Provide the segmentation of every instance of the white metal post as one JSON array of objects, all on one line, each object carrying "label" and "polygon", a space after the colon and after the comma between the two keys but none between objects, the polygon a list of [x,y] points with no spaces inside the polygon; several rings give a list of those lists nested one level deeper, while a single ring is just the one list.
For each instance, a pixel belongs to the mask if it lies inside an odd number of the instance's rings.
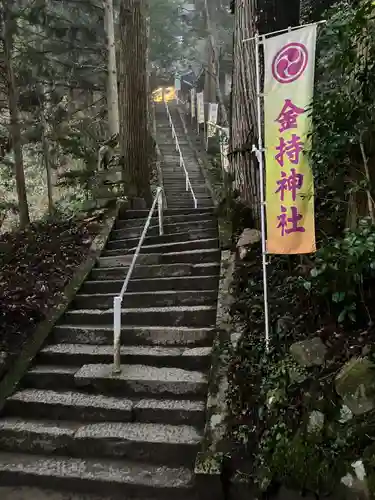
[{"label": "white metal post", "polygon": [[[264,299],[265,329],[265,337],[266,351],[269,352],[269,346],[270,342],[269,333],[269,319],[268,296],[267,271],[266,237],[265,210],[264,177],[264,163],[263,158],[264,151],[263,147],[262,132],[261,92],[260,71],[260,55],[259,53],[260,41],[258,33],[255,38],[256,66],[256,82],[257,104],[258,137],[258,149],[254,148],[259,163],[260,197],[261,232],[262,240],[262,257],[263,277]],[[263,35],[262,42],[266,39]]]},{"label": "white metal post", "polygon": [[159,234],[161,237],[164,233],[163,226],[163,192],[164,191],[160,190],[158,198],[158,210],[159,230]]},{"label": "white metal post", "polygon": [[122,297],[117,295],[114,299],[114,356],[113,373],[121,373],[121,357],[120,353],[121,339],[121,311]]}]

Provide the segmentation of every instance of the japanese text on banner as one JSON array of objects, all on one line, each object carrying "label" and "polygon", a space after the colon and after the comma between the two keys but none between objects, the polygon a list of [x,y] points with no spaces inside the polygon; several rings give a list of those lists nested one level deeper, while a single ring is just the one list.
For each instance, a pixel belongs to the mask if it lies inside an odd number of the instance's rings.
[{"label": "japanese text on banner", "polygon": [[313,95],[316,35],[316,26],[311,26],[266,39],[264,46],[265,52],[265,77],[264,90],[266,171],[267,252],[273,254],[296,254],[315,252],[314,192],[312,173],[308,157],[305,152],[309,148],[308,135],[311,130],[311,121],[308,111]]}]

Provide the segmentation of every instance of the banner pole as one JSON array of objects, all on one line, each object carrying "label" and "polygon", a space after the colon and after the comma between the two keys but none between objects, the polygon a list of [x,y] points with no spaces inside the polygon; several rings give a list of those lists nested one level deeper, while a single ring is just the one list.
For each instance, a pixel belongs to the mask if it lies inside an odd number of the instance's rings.
[{"label": "banner pole", "polygon": [[253,145],[253,150],[255,153],[259,164],[260,196],[261,235],[262,243],[262,259],[263,277],[264,299],[265,331],[265,340],[266,352],[269,352],[270,339],[269,336],[269,318],[268,295],[267,270],[266,236],[265,211],[264,177],[264,152],[262,136],[262,123],[261,100],[260,63],[260,55],[259,50],[260,44],[265,40],[263,35],[261,41],[258,33],[255,37],[256,74],[257,111],[258,139],[258,149]]}]

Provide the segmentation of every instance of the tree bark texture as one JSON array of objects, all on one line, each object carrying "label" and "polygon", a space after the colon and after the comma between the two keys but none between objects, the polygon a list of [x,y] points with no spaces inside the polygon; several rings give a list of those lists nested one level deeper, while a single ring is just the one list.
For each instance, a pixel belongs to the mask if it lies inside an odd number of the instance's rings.
[{"label": "tree bark texture", "polygon": [[105,28],[107,39],[107,100],[109,137],[119,134],[119,108],[118,97],[116,55],[116,50],[114,28],[114,23],[113,0],[104,0],[103,4],[105,16],[104,15]]},{"label": "tree bark texture", "polygon": [[16,84],[13,66],[13,41],[16,21],[12,14],[12,2],[9,0],[4,4],[4,38],[3,42],[4,48],[4,60],[6,68],[7,86],[8,101],[10,118],[12,144],[14,155],[16,186],[18,199],[20,227],[24,228],[30,223],[25,181],[21,137],[21,130],[19,120],[18,100],[17,93]]},{"label": "tree bark texture", "polygon": [[147,29],[145,0],[122,0],[120,10],[120,35],[121,39],[120,50],[120,141],[121,154],[123,158],[123,168],[126,194],[131,198],[137,197],[145,199],[148,205],[152,202],[150,183],[150,178],[148,138],[147,93]]},{"label": "tree bark texture", "polygon": [[243,43],[244,39],[251,38],[258,33],[261,34],[295,25],[299,23],[299,0],[234,0],[234,11],[235,19],[234,24],[233,63],[231,107],[230,148],[229,156],[232,174],[234,178],[234,188],[239,191],[242,201],[252,209],[256,226],[260,227],[260,207],[259,168],[257,159],[251,151],[253,144],[257,145],[258,140],[257,125],[256,65],[255,50],[255,41],[250,41]]}]

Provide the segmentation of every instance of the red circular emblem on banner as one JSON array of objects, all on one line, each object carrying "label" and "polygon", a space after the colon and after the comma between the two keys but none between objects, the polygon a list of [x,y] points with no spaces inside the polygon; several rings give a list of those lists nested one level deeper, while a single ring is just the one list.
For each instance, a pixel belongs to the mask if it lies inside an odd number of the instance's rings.
[{"label": "red circular emblem on banner", "polygon": [[295,41],[284,46],[276,55],[272,63],[272,73],[274,77],[279,83],[286,84],[290,83],[298,79],[302,75],[306,68],[308,63],[308,53],[307,48],[302,44]]}]

